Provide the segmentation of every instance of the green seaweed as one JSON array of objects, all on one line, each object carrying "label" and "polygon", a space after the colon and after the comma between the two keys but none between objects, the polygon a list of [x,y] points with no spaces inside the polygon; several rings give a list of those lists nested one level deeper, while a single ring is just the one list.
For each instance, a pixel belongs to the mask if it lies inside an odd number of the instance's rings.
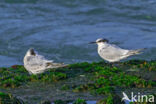
[{"label": "green seaweed", "polygon": [[42,81],[43,82],[56,82],[60,80],[63,80],[67,78],[67,75],[65,73],[59,72],[48,71],[45,73],[44,73],[37,75],[29,75],[28,73],[22,65],[15,65],[9,68],[1,68],[0,71],[1,71],[0,76],[1,76],[0,79],[0,87],[9,88],[7,87],[13,88],[18,87],[22,85],[27,83],[28,82]]},{"label": "green seaweed", "polygon": [[0,104],[24,104],[24,103],[21,99],[14,97],[10,94],[5,93],[1,92],[0,93]]},{"label": "green seaweed", "polygon": [[78,98],[73,104],[87,104],[85,100],[83,99]]},{"label": "green seaweed", "polygon": [[[15,65],[9,68],[0,68],[0,77],[1,75],[0,82],[0,86],[3,87],[10,87],[14,88],[22,85],[28,82],[40,81],[47,82],[58,82],[56,81],[67,79],[68,75],[69,77],[71,73],[67,71],[69,71],[74,68],[75,69],[82,69],[86,72],[90,72],[94,73],[93,79],[96,79],[95,84],[95,86],[108,85],[112,86],[129,87],[142,87],[144,88],[148,86],[149,87],[155,86],[155,83],[151,81],[147,81],[136,76],[128,75],[122,71],[121,67],[117,67],[111,66],[107,64],[102,62],[96,63],[95,62],[91,63],[83,62],[85,63],[78,63],[69,65],[69,66],[67,69],[63,68],[62,69],[63,72],[54,72],[50,70],[45,73],[37,75],[29,75],[28,73],[22,65]],[[154,61],[146,62],[148,61],[133,60],[129,60],[131,61],[124,62],[123,65],[138,66],[136,67],[143,68],[147,68],[149,71],[154,70],[156,69],[156,62]]]},{"label": "green seaweed", "polygon": [[96,104],[126,104],[122,101],[121,100],[121,99],[118,95],[114,94],[108,94],[108,96],[103,99],[99,100]]},{"label": "green seaweed", "polygon": [[61,88],[61,90],[66,91],[64,90],[69,90],[70,89],[69,85],[65,85],[65,83]]},{"label": "green seaweed", "polygon": [[[69,81],[73,79],[76,79],[76,84],[70,83],[72,84],[63,83],[62,86],[59,86],[59,89],[63,91],[70,91],[74,93],[85,92],[90,92],[91,94],[95,94],[99,96],[106,96],[106,99],[101,100],[98,104],[117,104],[119,103],[115,103],[114,99],[118,97],[111,94],[114,94],[117,88],[121,89],[130,88],[155,88],[156,84],[155,80],[151,79],[145,79],[139,75],[135,74],[135,72],[130,73],[126,70],[133,69],[139,69],[140,72],[144,72],[146,73],[150,72],[155,73],[156,69],[156,61],[133,60],[129,61],[123,62],[116,64],[111,64],[103,62],[99,62],[87,63],[87,62],[72,64],[65,68],[60,68],[55,70],[55,71],[51,70],[51,69],[41,74],[35,75],[29,75],[29,74],[22,65],[15,65],[11,67],[7,68],[0,68],[0,87],[5,88],[14,88],[19,87],[25,85],[29,82],[39,82],[50,83],[54,84],[59,81],[64,82],[68,79],[69,79]],[[87,80],[82,83],[78,83],[77,81],[82,82],[78,79],[84,80],[83,79]],[[60,100],[55,102],[59,104]],[[80,98],[77,102],[81,102]],[[63,100],[62,104],[65,103]]]},{"label": "green seaweed", "polygon": [[95,89],[95,85],[93,84],[82,84],[78,86],[73,89],[73,92],[80,92],[93,91],[91,90]]},{"label": "green seaweed", "polygon": [[99,87],[101,88],[96,89],[96,93],[99,94],[103,94],[104,95],[109,94],[113,92],[113,87],[109,86],[102,86],[104,87]]},{"label": "green seaweed", "polygon": [[[105,66],[96,64],[94,62],[94,66],[91,62],[91,66],[88,66],[88,64],[83,65],[83,67],[79,64],[78,65],[79,67],[84,69],[85,71],[89,72],[89,71],[94,73],[93,79],[94,83],[85,84],[83,85],[78,85],[75,89],[74,87],[73,92],[84,92],[88,90],[89,91],[93,91],[93,89],[95,93],[100,94],[106,95],[113,92],[115,87],[126,88],[151,88],[155,86],[156,86],[156,83],[150,80],[148,80],[148,81],[144,79],[134,75],[129,75],[121,70],[122,67],[108,66],[110,65]],[[145,61],[141,61],[133,60],[135,61],[129,61],[122,64],[124,65],[132,65],[145,64]],[[152,65],[155,66],[155,65],[156,64]]]}]

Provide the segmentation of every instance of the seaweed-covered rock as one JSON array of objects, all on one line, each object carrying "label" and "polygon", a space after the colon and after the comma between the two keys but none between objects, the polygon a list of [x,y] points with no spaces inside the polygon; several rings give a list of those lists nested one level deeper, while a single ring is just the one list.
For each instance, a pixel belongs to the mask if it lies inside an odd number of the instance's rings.
[{"label": "seaweed-covered rock", "polygon": [[83,99],[78,98],[73,104],[87,104],[85,100]]},{"label": "seaweed-covered rock", "polygon": [[24,103],[21,99],[14,97],[10,94],[5,94],[7,93],[0,92],[0,104],[24,104]]},{"label": "seaweed-covered rock", "polygon": [[48,101],[43,101],[39,104],[51,104],[51,102],[47,100]]},{"label": "seaweed-covered rock", "polygon": [[110,94],[105,98],[103,99],[98,101],[97,104],[126,104],[122,101],[121,100],[121,99],[118,95],[114,94]]},{"label": "seaweed-covered rock", "polygon": [[[23,92],[27,89],[27,85],[29,86],[28,88],[31,89],[27,94],[28,97],[29,96],[29,92],[37,92],[33,94],[35,94],[39,97],[37,99],[32,99],[35,103],[38,99],[38,104],[41,97],[43,99],[47,99],[46,95],[43,95],[48,93],[48,99],[51,100],[55,101],[56,99],[60,99],[63,101],[56,101],[56,103],[65,103],[64,101],[68,100],[73,101],[75,98],[80,97],[87,100],[89,99],[93,99],[97,100],[102,98],[101,103],[101,104],[110,103],[108,104],[113,104],[116,97],[112,94],[115,94],[117,89],[122,92],[123,91],[119,89],[127,89],[127,90],[132,88],[137,89],[141,89],[148,90],[149,88],[154,90],[151,92],[155,93],[156,81],[156,76],[155,78],[156,70],[155,72],[156,66],[156,61],[151,61],[129,60],[131,61],[122,62],[114,64],[111,64],[103,62],[99,62],[87,63],[87,62],[72,64],[65,68],[60,68],[55,70],[48,70],[47,72],[37,75],[29,75],[29,74],[22,65],[15,65],[11,67],[7,68],[0,68],[0,86],[1,88],[9,91],[9,89],[16,91],[17,95],[26,96],[26,95],[21,95],[20,90],[18,92],[16,87],[19,87]],[[107,97],[108,98],[103,100],[103,96]],[[47,86],[41,85],[43,84],[47,84]],[[78,100],[79,103],[82,100]],[[30,98],[29,97],[25,99],[30,99]],[[35,89],[34,87],[33,83],[34,85],[35,83]],[[93,98],[94,95],[98,95],[94,97]],[[83,94],[86,96],[82,96]],[[79,96],[80,93],[81,96]],[[35,98],[35,95],[33,97]],[[114,103],[117,104],[119,103]]]},{"label": "seaweed-covered rock", "polygon": [[0,87],[7,88],[13,88],[18,87],[22,85],[27,83],[28,82],[42,81],[43,82],[56,82],[60,80],[66,79],[67,77],[68,76],[64,73],[60,72],[54,72],[51,70],[50,70],[45,73],[44,73],[37,75],[29,75],[28,73],[22,65],[15,65],[9,68],[0,68]]}]

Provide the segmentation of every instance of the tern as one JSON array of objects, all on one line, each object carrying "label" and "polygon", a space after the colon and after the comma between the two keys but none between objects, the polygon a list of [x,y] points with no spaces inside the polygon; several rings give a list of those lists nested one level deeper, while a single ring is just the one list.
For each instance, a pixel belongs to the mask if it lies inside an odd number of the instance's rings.
[{"label": "tern", "polygon": [[44,72],[48,70],[49,69],[54,68],[58,68],[67,66],[67,65],[60,63],[54,63],[53,60],[48,60],[44,58],[44,56],[37,54],[37,52],[32,48],[31,48],[26,52],[26,56],[25,54],[23,61],[24,61],[24,66],[29,73],[30,74],[39,74]]},{"label": "tern", "polygon": [[106,39],[105,39],[99,38],[101,39],[97,39],[96,42],[90,42],[90,44],[92,43],[96,43],[98,45],[98,49],[97,50],[100,57],[107,61],[111,63],[116,62],[117,62],[130,56],[140,54],[143,49],[139,49],[133,50],[123,49],[113,44],[109,44],[109,41]]}]

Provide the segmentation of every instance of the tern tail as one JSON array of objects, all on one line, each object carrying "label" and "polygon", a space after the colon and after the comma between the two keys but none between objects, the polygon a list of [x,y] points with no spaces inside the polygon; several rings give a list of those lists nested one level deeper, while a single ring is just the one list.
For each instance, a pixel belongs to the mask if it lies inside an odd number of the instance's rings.
[{"label": "tern tail", "polygon": [[52,63],[48,62],[47,65],[48,68],[60,68],[67,67],[69,65],[62,63]]},{"label": "tern tail", "polygon": [[141,49],[131,50],[127,53],[130,55],[135,55],[140,54],[144,51],[142,50],[145,50],[145,48]]}]

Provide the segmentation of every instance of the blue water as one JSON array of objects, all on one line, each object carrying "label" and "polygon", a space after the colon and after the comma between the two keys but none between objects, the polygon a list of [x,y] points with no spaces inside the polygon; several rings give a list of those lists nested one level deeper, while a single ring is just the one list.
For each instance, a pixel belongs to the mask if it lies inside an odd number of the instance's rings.
[{"label": "blue water", "polygon": [[98,38],[106,38],[110,40],[110,42],[115,44],[123,48],[132,49],[143,48],[147,48],[143,54],[132,57],[130,59],[145,59],[147,60],[156,59],[156,0],[1,0],[0,3],[0,66],[10,66],[16,64],[23,64],[23,58],[27,50],[31,47],[35,48],[38,52],[46,57],[46,58],[55,60],[57,62],[71,63],[89,61],[87,62],[97,61],[101,60],[96,51],[96,45],[88,45],[88,42],[96,40]]}]

